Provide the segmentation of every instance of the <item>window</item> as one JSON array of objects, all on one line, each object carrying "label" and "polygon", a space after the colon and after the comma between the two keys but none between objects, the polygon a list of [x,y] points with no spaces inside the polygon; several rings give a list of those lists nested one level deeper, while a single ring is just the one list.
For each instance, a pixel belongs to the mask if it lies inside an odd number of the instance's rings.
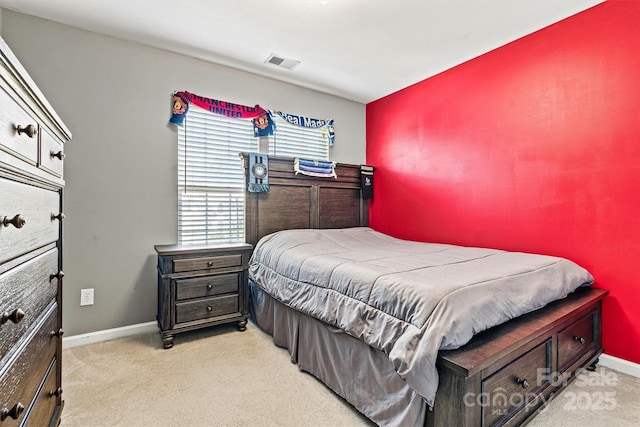
[{"label": "window", "polygon": [[202,244],[244,241],[244,180],[239,153],[257,151],[258,141],[253,135],[253,126],[250,120],[231,119],[224,116],[214,115],[198,108],[191,108],[182,128],[178,128],[178,241],[183,244]]},{"label": "window", "polygon": [[[258,152],[258,140],[253,133],[253,125],[251,120],[234,119],[212,114],[199,108],[191,107],[182,127],[178,128],[178,243],[189,245],[203,245],[221,243],[244,242],[244,179],[239,152]],[[275,135],[269,137],[269,154],[324,160],[328,159],[328,142],[320,129],[312,129],[291,125],[277,116]]]},{"label": "window", "polygon": [[329,151],[328,136],[325,135],[326,131],[326,127],[322,128],[307,128],[291,124],[279,116],[274,115],[274,121],[276,125],[276,131],[273,136],[269,136],[269,154],[282,156],[299,157],[309,159],[328,160],[329,156]]}]

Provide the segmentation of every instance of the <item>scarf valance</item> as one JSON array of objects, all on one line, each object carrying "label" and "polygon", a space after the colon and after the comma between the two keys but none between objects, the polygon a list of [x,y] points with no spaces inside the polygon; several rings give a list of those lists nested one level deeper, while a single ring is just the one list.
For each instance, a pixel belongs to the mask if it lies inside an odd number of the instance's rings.
[{"label": "scarf valance", "polygon": [[172,115],[170,122],[177,125],[181,125],[191,103],[212,113],[232,118],[247,119],[253,119],[265,116],[269,112],[258,105],[252,107],[204,97],[184,91],[174,92],[173,101],[173,108]]},{"label": "scarf valance", "polygon": [[254,136],[259,137],[273,135],[276,130],[276,124],[272,118],[278,116],[290,124],[308,128],[321,129],[322,136],[328,140],[329,146],[333,146],[335,137],[333,119],[317,119],[304,116],[286,113],[275,110],[267,110],[258,105],[252,107],[204,97],[185,91],[178,91],[173,94],[172,114],[169,122],[181,127],[189,109],[189,105],[193,104],[214,114],[221,115],[232,118],[253,120]]}]

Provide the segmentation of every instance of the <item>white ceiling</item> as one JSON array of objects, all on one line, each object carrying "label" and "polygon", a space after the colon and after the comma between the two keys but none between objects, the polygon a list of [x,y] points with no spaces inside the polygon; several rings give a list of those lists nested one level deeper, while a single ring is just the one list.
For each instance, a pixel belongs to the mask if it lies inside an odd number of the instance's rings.
[{"label": "white ceiling", "polygon": [[[604,1],[600,0],[126,0],[0,0],[0,7],[54,21],[90,31],[137,42],[251,72],[364,103],[372,101],[415,83]],[[286,70],[264,62],[271,53],[302,62],[294,70]]]}]

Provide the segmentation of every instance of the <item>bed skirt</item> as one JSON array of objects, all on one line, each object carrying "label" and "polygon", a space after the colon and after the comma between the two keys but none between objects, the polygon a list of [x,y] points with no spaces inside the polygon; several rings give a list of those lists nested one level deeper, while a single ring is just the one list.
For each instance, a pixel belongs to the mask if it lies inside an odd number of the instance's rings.
[{"label": "bed skirt", "polygon": [[273,298],[249,280],[250,296],[250,316],[258,327],[272,336],[275,345],[286,348],[290,353],[292,362],[298,364],[299,369],[310,373],[351,404],[360,412],[379,425],[390,426],[423,426],[427,407],[423,398],[415,393],[397,373],[386,355],[336,328],[289,308]]}]

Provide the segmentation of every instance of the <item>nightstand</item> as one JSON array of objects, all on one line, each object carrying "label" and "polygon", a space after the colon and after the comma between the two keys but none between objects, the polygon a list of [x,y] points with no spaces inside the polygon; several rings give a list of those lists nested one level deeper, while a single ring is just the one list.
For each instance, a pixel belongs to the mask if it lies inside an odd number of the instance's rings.
[{"label": "nightstand", "polygon": [[175,334],[226,323],[237,322],[239,331],[245,331],[248,315],[248,262],[253,246],[245,243],[200,247],[174,245],[156,245],[155,249],[158,254],[158,305],[157,320],[165,350],[172,347]]}]

